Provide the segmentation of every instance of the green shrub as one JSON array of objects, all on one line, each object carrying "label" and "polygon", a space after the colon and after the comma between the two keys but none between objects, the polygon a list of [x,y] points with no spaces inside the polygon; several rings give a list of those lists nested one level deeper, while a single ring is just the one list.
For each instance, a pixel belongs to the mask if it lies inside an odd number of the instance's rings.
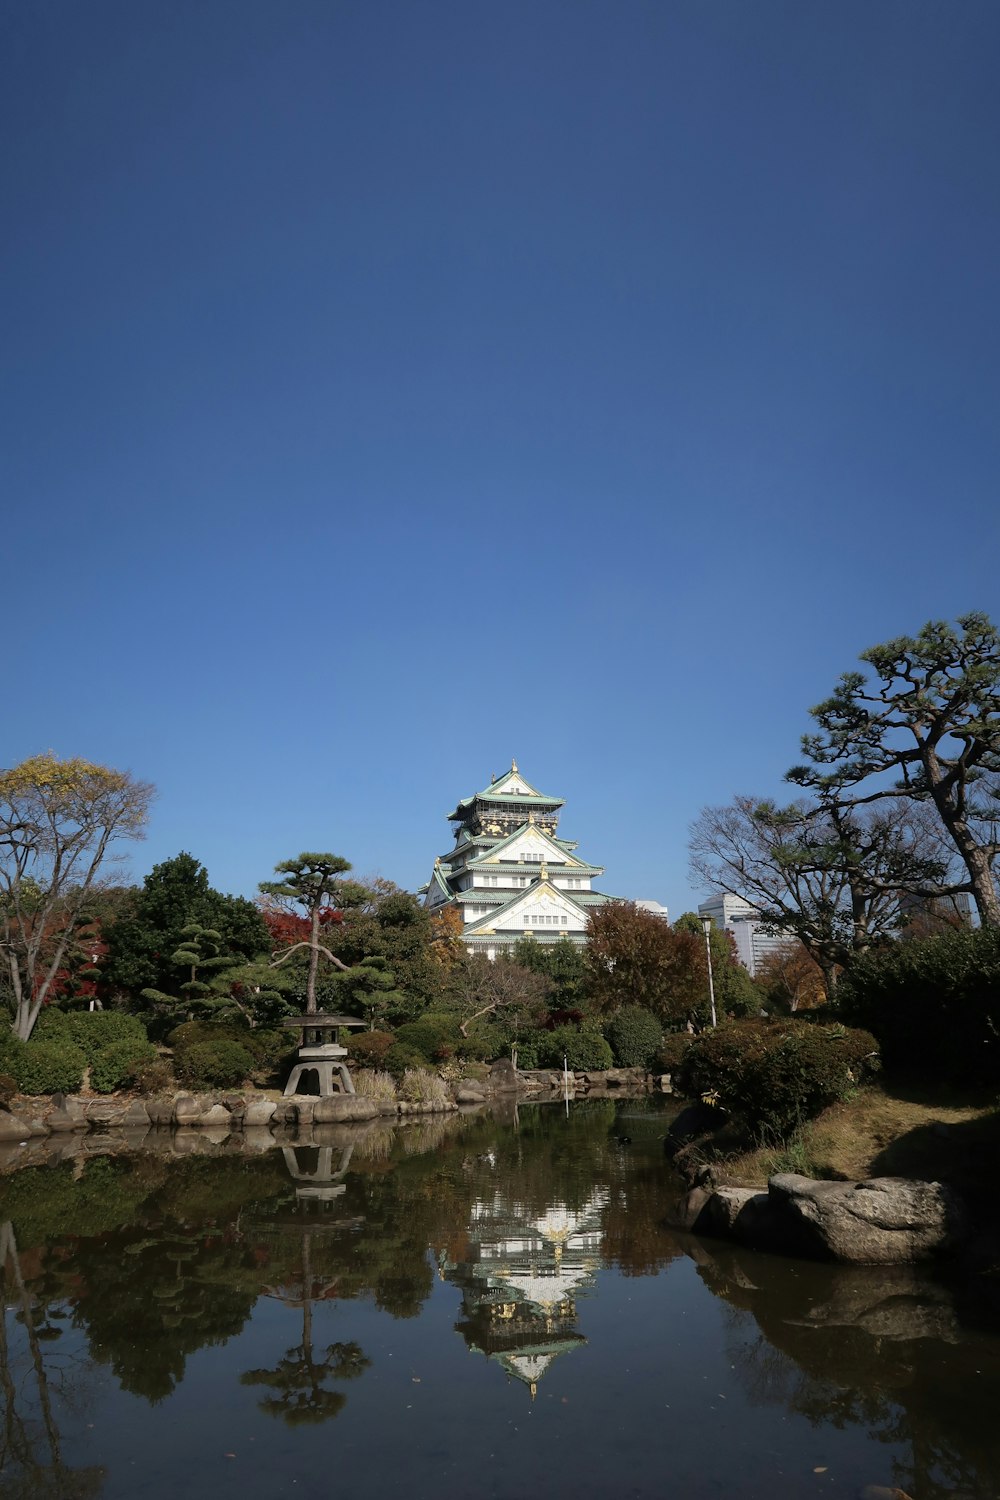
[{"label": "green shrub", "polygon": [[157,1051],[150,1043],[131,1038],[105,1045],[91,1066],[90,1075],[90,1085],[98,1093],[106,1094],[133,1083],[141,1069],[157,1061]]},{"label": "green shrub", "polygon": [[538,1053],[540,1067],[562,1068],[565,1057],[569,1070],[590,1071],[606,1070],[614,1065],[611,1048],[601,1032],[593,1028],[565,1025],[554,1028],[551,1032],[539,1032],[540,1038]]},{"label": "green shrub", "polygon": [[444,1081],[435,1074],[423,1068],[406,1069],[398,1090],[399,1096],[404,1101],[416,1103],[436,1103],[448,1100],[450,1095]]},{"label": "green shrub", "polygon": [[621,1067],[646,1067],[651,1063],[660,1045],[662,1033],[661,1024],[649,1010],[636,1004],[624,1007],[613,1016],[606,1026],[605,1034],[613,1053],[616,1064]]},{"label": "green shrub", "polygon": [[78,1047],[84,1054],[89,1065],[93,1065],[105,1049],[128,1041],[138,1046],[148,1043],[146,1029],[139,1017],[116,1011],[62,1011],[48,1007],[40,1016],[34,1034],[38,1039],[67,1041]]},{"label": "green shrub", "polygon": [[796,1127],[836,1101],[845,1098],[858,1083],[879,1069],[878,1043],[870,1033],[841,1026],[818,1026],[806,1021],[791,1019],[783,1021],[752,1020],[725,1024],[696,1038],[687,1050],[680,1069],[680,1085],[688,1095],[716,1095],[724,1107],[740,1116],[755,1138],[786,1138]]},{"label": "green shrub", "polygon": [[175,1070],[181,1081],[190,1086],[201,1088],[222,1087],[236,1087],[247,1079],[254,1067],[254,1060],[249,1050],[238,1042],[224,1038],[209,1041],[200,1041],[175,1052]]},{"label": "green shrub", "polygon": [[517,1042],[517,1068],[531,1070],[539,1067],[539,1033],[532,1033]]},{"label": "green shrub", "polygon": [[418,1020],[404,1023],[397,1028],[395,1034],[397,1043],[418,1052],[426,1062],[441,1061],[454,1054],[462,1040],[457,1023],[452,1017],[428,1012]]},{"label": "green shrub", "polygon": [[857,957],[837,984],[837,1007],[847,1022],[869,1029],[878,1039],[886,1067],[938,1081],[944,1079],[974,1086],[1000,1087],[1000,930],[994,928],[962,929],[930,937],[896,942]]},{"label": "green shrub", "polygon": [[264,1086],[286,1074],[292,1063],[297,1046],[297,1033],[280,1028],[252,1028],[239,1021],[194,1020],[177,1025],[167,1036],[173,1050],[174,1068],[179,1078],[186,1082],[191,1081],[201,1066],[197,1056],[193,1065],[188,1058],[192,1049],[204,1045],[214,1048],[220,1044],[235,1046],[248,1055],[249,1063],[238,1081],[250,1080],[258,1086]]},{"label": "green shrub", "polygon": [[657,1053],[656,1062],[660,1071],[674,1075],[679,1073],[689,1049],[695,1040],[695,1034],[685,1031],[668,1034],[664,1036]]},{"label": "green shrub", "polygon": [[79,1091],[87,1061],[83,1051],[68,1041],[55,1038],[48,1040],[32,1039],[25,1043],[18,1043],[5,1055],[5,1065],[17,1082],[21,1092],[30,1095],[43,1095],[58,1092],[69,1093]]},{"label": "green shrub", "polygon": [[0,1108],[7,1109],[18,1091],[17,1081],[10,1073],[2,1072],[0,1076]]},{"label": "green shrub", "polygon": [[395,1038],[391,1032],[371,1031],[351,1036],[346,1045],[349,1065],[378,1070],[382,1067],[386,1055],[394,1044]]},{"label": "green shrub", "polygon": [[386,1053],[383,1060],[383,1068],[397,1081],[401,1080],[407,1070],[423,1067],[426,1061],[421,1053],[414,1048],[406,1046],[400,1043],[395,1043]]}]

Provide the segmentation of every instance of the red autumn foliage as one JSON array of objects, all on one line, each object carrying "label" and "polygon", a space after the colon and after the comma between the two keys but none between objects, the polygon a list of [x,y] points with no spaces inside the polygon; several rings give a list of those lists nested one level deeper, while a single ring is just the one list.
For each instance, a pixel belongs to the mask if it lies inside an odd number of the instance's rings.
[{"label": "red autumn foliage", "polygon": [[[301,942],[308,941],[310,936],[310,921],[308,917],[290,912],[275,902],[265,899],[258,903],[261,916],[269,932],[273,948],[277,950]],[[343,922],[343,914],[338,908],[326,907],[319,912],[321,933]]]}]

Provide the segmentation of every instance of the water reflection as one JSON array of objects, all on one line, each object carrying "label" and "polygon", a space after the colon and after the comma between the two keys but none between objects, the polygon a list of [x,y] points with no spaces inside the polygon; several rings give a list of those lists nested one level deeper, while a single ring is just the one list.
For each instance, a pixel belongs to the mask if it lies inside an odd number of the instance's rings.
[{"label": "water reflection", "polygon": [[539,1380],[557,1357],[587,1343],[576,1327],[576,1298],[593,1291],[601,1258],[601,1215],[611,1199],[607,1187],[598,1187],[578,1209],[558,1199],[539,1214],[499,1189],[488,1199],[476,1199],[472,1204],[467,1258],[461,1263],[442,1258],[442,1273],[462,1289],[462,1320],[456,1325],[470,1347],[497,1361],[510,1375],[527,1385],[534,1399]]},{"label": "water reflection", "polygon": [[[0,1321],[0,1390],[3,1396],[3,1423],[0,1444],[0,1476],[16,1475],[18,1487],[25,1495],[44,1494],[72,1500],[86,1500],[100,1491],[105,1470],[98,1466],[72,1468],[65,1463],[61,1451],[61,1438],[54,1407],[53,1386],[63,1395],[71,1382],[83,1382],[88,1372],[81,1368],[73,1369],[51,1349],[51,1343],[62,1335],[60,1323],[66,1311],[28,1288],[12,1222],[0,1223],[0,1265],[5,1305],[9,1296],[16,1311],[13,1329],[7,1317]],[[5,1496],[15,1493],[4,1484]]]},{"label": "water reflection", "polygon": [[[1000,1371],[999,1314],[986,1295],[907,1268],[856,1270],[802,1265],[672,1234],[663,1227],[674,1184],[662,1160],[663,1119],[639,1106],[607,1103],[521,1109],[501,1119],[437,1116],[428,1122],[326,1126],[279,1144],[167,1137],[139,1154],[111,1137],[58,1146],[65,1158],[0,1177],[5,1326],[0,1341],[0,1394],[4,1399],[0,1483],[3,1498],[129,1494],[121,1449],[133,1429],[157,1449],[164,1474],[148,1476],[142,1494],[164,1500],[184,1475],[168,1467],[175,1440],[168,1435],[186,1381],[206,1368],[233,1432],[226,1446],[252,1441],[262,1478],[241,1480],[249,1497],[283,1493],[266,1466],[288,1452],[284,1426],[294,1426],[297,1453],[335,1422],[341,1481],[385,1485],[391,1464],[418,1462],[421,1441],[407,1426],[418,1389],[428,1454],[458,1453],[462,1478],[432,1487],[441,1500],[467,1492],[468,1464],[488,1462],[494,1426],[531,1414],[533,1427],[515,1440],[525,1486],[570,1451],[552,1494],[612,1494],[626,1453],[635,1494],[657,1493],[665,1458],[652,1441],[671,1409],[692,1413],[671,1436],[671,1463],[693,1453],[678,1493],[754,1498],[753,1456],[840,1442],[841,1470],[869,1483],[895,1483],[917,1500],[987,1499],[1000,1491],[990,1394]],[[726,1435],[706,1446],[692,1402],[693,1373],[726,1398]],[[801,1478],[827,1466],[812,1453],[797,1479],[771,1465],[767,1496],[815,1494]],[[604,1468],[591,1440],[593,1424],[610,1419],[619,1439]],[[188,1425],[177,1464],[205,1463],[220,1445],[213,1435],[200,1459]],[[218,1477],[212,1492],[237,1494]]]},{"label": "water reflection", "polygon": [[900,1444],[904,1455],[893,1462],[892,1482],[920,1500],[995,1500],[1000,1458],[991,1411],[1000,1369],[996,1291],[988,1277],[974,1294],[969,1282],[953,1283],[913,1266],[841,1267],[792,1262],[692,1240],[687,1244],[705,1284],[732,1307],[726,1354],[740,1374],[749,1402],[802,1415],[815,1427],[862,1428],[881,1444]]}]

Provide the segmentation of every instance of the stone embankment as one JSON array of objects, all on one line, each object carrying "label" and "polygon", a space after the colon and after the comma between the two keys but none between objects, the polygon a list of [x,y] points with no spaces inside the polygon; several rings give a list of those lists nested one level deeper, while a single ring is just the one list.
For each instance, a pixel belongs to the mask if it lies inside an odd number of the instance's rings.
[{"label": "stone embankment", "polygon": [[460,1105],[483,1104],[486,1095],[479,1088],[462,1085],[456,1091],[456,1097],[424,1102],[393,1100],[380,1102],[358,1094],[322,1098],[300,1095],[275,1100],[262,1094],[198,1094],[187,1092],[147,1099],[109,1096],[93,1099],[72,1095],[15,1099],[8,1111],[0,1111],[0,1143],[12,1143],[69,1132],[103,1131],[109,1129],[144,1131],[154,1128],[204,1129],[232,1133],[260,1128],[285,1131],[318,1124],[361,1122],[378,1117],[439,1114],[455,1110]]},{"label": "stone embankment", "polygon": [[568,1088],[573,1097],[594,1097],[648,1091],[655,1082],[643,1069],[618,1069],[564,1074],[553,1070],[517,1071],[507,1061],[495,1064],[485,1083],[463,1080],[453,1086],[447,1096],[430,1101],[377,1100],[358,1094],[322,1098],[300,1095],[277,1099],[250,1091],[229,1094],[183,1092],[154,1098],[107,1096],[92,1098],[75,1095],[15,1098],[7,1110],[0,1109],[0,1146],[72,1132],[117,1130],[144,1132],[153,1129],[199,1129],[229,1134],[260,1129],[283,1133],[323,1125],[367,1121],[380,1116],[401,1117],[434,1115],[485,1104],[489,1099],[514,1093],[531,1097],[557,1096]]}]

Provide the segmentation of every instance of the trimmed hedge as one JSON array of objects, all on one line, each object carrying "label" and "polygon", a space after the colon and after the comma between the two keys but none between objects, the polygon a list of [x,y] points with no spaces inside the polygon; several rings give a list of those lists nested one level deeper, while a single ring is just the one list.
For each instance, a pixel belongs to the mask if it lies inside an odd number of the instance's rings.
[{"label": "trimmed hedge", "polygon": [[396,1044],[417,1051],[426,1062],[440,1062],[453,1055],[463,1041],[454,1017],[429,1013],[417,1020],[404,1023],[395,1029]]},{"label": "trimmed hedge", "polygon": [[84,1053],[88,1064],[93,1065],[104,1050],[114,1045],[126,1042],[142,1045],[148,1042],[146,1029],[139,1017],[116,1011],[62,1011],[50,1006],[40,1014],[32,1039],[66,1041],[77,1047]]},{"label": "trimmed hedge", "polygon": [[663,1038],[657,1054],[657,1064],[661,1072],[677,1075],[682,1068],[685,1057],[696,1039],[693,1033],[685,1031],[666,1034]]},{"label": "trimmed hedge", "polygon": [[57,1092],[70,1093],[80,1090],[87,1061],[83,1051],[69,1041],[56,1038],[37,1040],[33,1038],[27,1042],[15,1042],[3,1050],[3,1071],[14,1077],[21,1092],[28,1095],[44,1095]]},{"label": "trimmed hedge", "polygon": [[248,1055],[249,1062],[239,1082],[249,1079],[259,1086],[266,1086],[272,1079],[286,1076],[294,1059],[297,1043],[296,1032],[250,1027],[238,1023],[197,1020],[183,1023],[172,1030],[167,1039],[173,1050],[175,1072],[182,1081],[192,1081],[202,1066],[198,1055],[193,1064],[189,1062],[189,1054],[194,1047],[205,1045],[213,1048],[220,1044],[234,1045]]},{"label": "trimmed hedge", "polygon": [[349,1065],[380,1071],[383,1067],[385,1057],[394,1044],[395,1038],[391,1032],[372,1031],[353,1035],[346,1043]]},{"label": "trimmed hedge", "polygon": [[538,1066],[545,1068],[563,1067],[564,1057],[569,1068],[575,1071],[602,1071],[614,1066],[611,1048],[603,1035],[595,1029],[566,1025],[539,1034],[538,1057]]},{"label": "trimmed hedge", "polygon": [[242,1084],[250,1075],[254,1067],[254,1058],[249,1050],[236,1041],[220,1038],[209,1041],[198,1041],[175,1053],[174,1067],[179,1079],[190,1086],[201,1088],[231,1088]]},{"label": "trimmed hedge", "polygon": [[157,1062],[157,1052],[152,1044],[131,1037],[105,1046],[91,1065],[90,1076],[90,1086],[98,1093],[106,1094],[136,1082],[138,1076],[153,1063]]},{"label": "trimmed hedge", "polygon": [[615,1062],[620,1067],[645,1067],[649,1065],[657,1053],[662,1037],[662,1026],[652,1012],[638,1005],[625,1006],[612,1017],[605,1027],[605,1035],[613,1053]]},{"label": "trimmed hedge", "polygon": [[740,1117],[756,1139],[785,1138],[801,1124],[831,1104],[846,1097],[856,1085],[879,1070],[878,1043],[870,1033],[841,1026],[818,1026],[802,1020],[774,1021],[751,1020],[726,1024],[697,1037],[684,1055],[680,1070],[680,1087],[690,1095],[714,1094],[724,1107]]}]

